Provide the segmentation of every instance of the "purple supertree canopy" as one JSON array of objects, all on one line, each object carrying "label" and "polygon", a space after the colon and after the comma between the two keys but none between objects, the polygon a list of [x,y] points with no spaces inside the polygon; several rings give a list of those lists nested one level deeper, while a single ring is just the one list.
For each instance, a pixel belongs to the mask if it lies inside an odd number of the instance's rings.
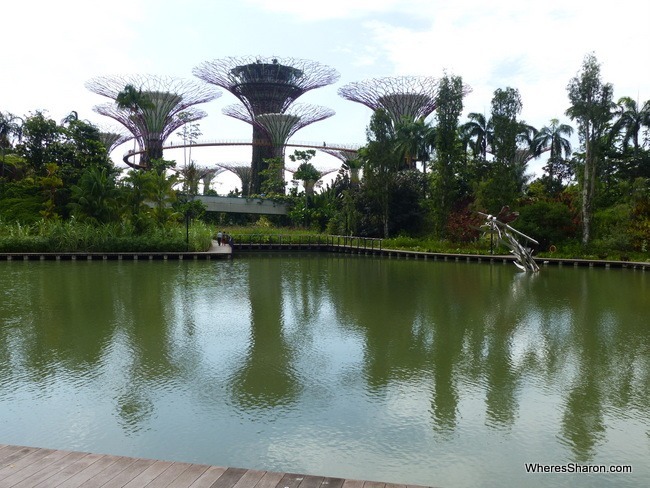
[{"label": "purple supertree canopy", "polygon": [[439,82],[438,78],[423,76],[403,76],[401,77],[387,77],[371,79],[359,82],[352,82],[338,89],[338,94],[345,99],[363,104],[374,111],[381,109],[385,110],[394,121],[398,122],[404,118],[415,120],[429,116],[436,108]]},{"label": "purple supertree canopy", "polygon": [[227,115],[257,126],[263,129],[268,136],[271,143],[275,146],[284,145],[288,139],[292,136],[299,130],[311,124],[333,116],[335,112],[328,108],[320,106],[299,103],[293,105],[283,113],[271,113],[259,114],[252,118],[246,108],[242,105],[237,104],[228,106],[223,109],[223,113]]},{"label": "purple supertree canopy", "polygon": [[289,58],[253,56],[229,57],[205,62],[194,68],[193,74],[204,81],[226,89],[241,101],[252,115],[266,113],[282,113],[299,97],[307,91],[334,83],[339,79],[339,74],[335,69],[313,61]]},{"label": "purple supertree canopy", "polygon": [[166,76],[143,74],[133,74],[129,75],[112,75],[95,77],[86,82],[85,86],[88,90],[111,99],[115,100],[128,84],[143,92],[171,93],[179,97],[178,106],[174,107],[176,111],[181,111],[188,107],[213,100],[221,96],[221,92],[206,84],[197,82],[193,80],[183,79]]},{"label": "purple supertree canopy", "polygon": [[86,83],[86,87],[93,92],[116,101],[130,87],[138,100],[133,102],[127,107],[112,103],[99,105],[93,108],[96,112],[114,119],[126,127],[133,135],[144,150],[143,161],[146,167],[151,159],[162,158],[162,147],[165,139],[177,129],[187,123],[201,119],[207,115],[204,111],[193,108],[196,104],[208,102],[221,96],[221,92],[208,85],[191,80],[186,80],[164,76],[148,75],[117,75],[92,78]]}]

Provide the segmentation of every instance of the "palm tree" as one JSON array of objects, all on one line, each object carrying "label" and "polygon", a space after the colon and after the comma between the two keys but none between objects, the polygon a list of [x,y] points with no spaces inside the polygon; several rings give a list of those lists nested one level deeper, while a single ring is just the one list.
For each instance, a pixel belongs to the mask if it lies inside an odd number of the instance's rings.
[{"label": "palm tree", "polygon": [[421,160],[426,173],[426,163],[429,159],[429,149],[432,138],[433,128],[420,118],[414,121],[404,119],[395,125],[395,149],[404,161],[406,169],[415,169],[415,163]]},{"label": "palm tree", "polygon": [[0,148],[4,149],[8,149],[13,146],[13,142],[14,136],[19,142],[22,136],[22,127],[23,119],[10,113],[4,113],[0,112]]},{"label": "palm tree", "polygon": [[72,185],[72,202],[71,206],[74,214],[83,219],[96,223],[105,223],[113,221],[118,218],[118,203],[119,189],[116,183],[116,175],[111,169],[107,168],[90,167],[86,169],[79,180],[78,185]]},{"label": "palm tree", "polygon": [[128,110],[134,113],[147,108],[154,108],[153,104],[146,94],[135,88],[132,84],[127,84],[121,92],[115,97],[115,102],[119,108]]},{"label": "palm tree", "polygon": [[[121,92],[120,91],[115,99],[115,103],[118,108],[129,111],[131,115],[131,119],[134,119],[136,115],[146,109],[153,109],[154,105],[147,95],[140,90],[136,89],[132,84],[127,84]],[[135,154],[137,137],[134,137],[134,152]]]},{"label": "palm tree", "polygon": [[491,119],[486,119],[485,115],[478,113],[469,113],[468,116],[469,121],[464,124],[460,127],[461,133],[466,147],[469,147],[473,155],[485,161],[487,157],[487,153],[490,152],[493,140],[493,125]]},{"label": "palm tree", "polygon": [[22,138],[22,127],[23,119],[10,113],[4,113],[0,112],[0,150],[2,157],[0,163],[0,176],[4,176],[8,165],[11,169],[12,165],[6,163],[5,155],[8,149],[12,148],[16,139],[19,143]]},{"label": "palm tree", "polygon": [[544,151],[550,151],[550,156],[548,162],[544,169],[548,174],[551,185],[556,179],[561,183],[562,179],[570,176],[570,170],[568,166],[567,161],[572,151],[570,138],[574,131],[572,127],[566,124],[560,124],[558,119],[553,118],[550,122],[550,126],[544,126],[536,135],[533,141],[537,155],[541,155]]},{"label": "palm tree", "polygon": [[639,134],[642,127],[650,128],[650,100],[646,101],[643,105],[640,110],[636,101],[629,97],[623,97],[619,99],[616,108],[616,114],[618,118],[611,128],[610,136],[613,137],[622,133],[622,147],[623,151],[627,150],[631,141],[635,152],[639,150]]}]

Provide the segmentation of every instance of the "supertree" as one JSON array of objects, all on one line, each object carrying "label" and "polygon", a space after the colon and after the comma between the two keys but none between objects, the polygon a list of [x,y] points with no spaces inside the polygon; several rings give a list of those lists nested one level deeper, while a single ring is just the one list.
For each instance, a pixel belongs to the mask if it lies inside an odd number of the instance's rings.
[{"label": "supertree", "polygon": [[[263,114],[284,114],[294,101],[308,91],[334,83],[338,80],[340,74],[334,69],[316,62],[300,59],[252,56],[231,57],[205,62],[194,68],[193,74],[204,81],[226,89],[240,100],[250,117],[250,121]],[[256,122],[253,126],[253,146],[251,166],[252,172],[251,186],[252,193],[259,193],[261,181],[259,172],[265,168],[264,159],[273,157],[274,152],[270,134]]]},{"label": "supertree", "polygon": [[[437,108],[437,100],[439,80],[433,77],[421,76],[403,76],[401,77],[385,77],[350,83],[338,89],[338,94],[345,99],[363,104],[373,110],[383,109],[391,118],[395,125],[405,119],[412,121],[426,118]],[[464,87],[468,92],[470,87]]]},{"label": "supertree", "polygon": [[[98,113],[112,118],[126,127],[133,135],[143,152],[140,162],[140,167],[149,167],[152,160],[162,158],[164,141],[177,129],[187,123],[193,122],[207,116],[205,112],[193,106],[213,100],[221,96],[221,92],[207,85],[188,80],[156,75],[117,75],[92,78],[85,85],[90,91],[114,100],[114,102],[95,106],[94,110]],[[130,90],[132,92],[130,100],[125,104],[122,96]],[[133,161],[132,166],[138,166]]]},{"label": "supertree", "polygon": [[247,164],[237,163],[231,163],[227,164],[221,164],[220,166],[236,175],[240,179],[242,187],[241,192],[243,196],[249,196],[250,185],[252,173],[251,166]]},{"label": "supertree", "polygon": [[[267,137],[260,141],[254,141],[254,144],[270,146],[269,154],[273,158],[279,158],[283,160],[286,143],[297,131],[315,122],[321,121],[334,115],[334,111],[325,107],[296,103],[287,108],[284,113],[263,113],[252,117],[244,105],[237,104],[228,106],[223,109],[223,113],[261,128]],[[284,178],[283,173],[279,177]]]},{"label": "supertree", "polygon": [[358,151],[351,149],[342,149],[322,148],[321,150],[326,153],[339,159],[342,163],[341,172],[348,172],[350,184],[353,186],[358,186],[361,178],[360,173],[362,166],[362,162],[358,157]]},{"label": "supertree", "polygon": [[104,145],[108,155],[118,146],[124,143],[133,138],[133,137],[128,135],[113,131],[109,129],[107,131],[100,130],[99,135],[101,141]]}]

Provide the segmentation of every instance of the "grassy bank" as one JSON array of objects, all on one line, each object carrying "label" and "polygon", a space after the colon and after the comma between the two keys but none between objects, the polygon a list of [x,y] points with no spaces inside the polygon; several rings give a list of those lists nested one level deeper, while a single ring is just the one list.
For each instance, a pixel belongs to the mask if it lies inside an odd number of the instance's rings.
[{"label": "grassy bank", "polygon": [[74,221],[60,222],[42,221],[34,225],[8,224],[0,223],[0,252],[174,252],[188,251],[199,252],[209,250],[215,230],[200,222],[193,222],[189,230],[189,245],[186,241],[186,228],[182,223],[153,228],[143,233],[137,233],[131,225],[125,222],[98,226]]}]

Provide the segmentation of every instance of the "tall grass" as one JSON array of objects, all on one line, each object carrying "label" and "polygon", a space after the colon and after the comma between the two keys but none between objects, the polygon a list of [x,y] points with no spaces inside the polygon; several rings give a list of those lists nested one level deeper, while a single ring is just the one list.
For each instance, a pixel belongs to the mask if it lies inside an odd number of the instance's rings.
[{"label": "tall grass", "polygon": [[0,252],[167,252],[186,251],[201,252],[209,249],[212,239],[213,229],[199,221],[191,223],[189,234],[189,246],[186,242],[186,229],[184,224],[174,224],[153,228],[139,235],[130,223],[126,222],[97,225],[70,220],[71,221],[41,221],[32,225],[11,224],[0,222]]}]

